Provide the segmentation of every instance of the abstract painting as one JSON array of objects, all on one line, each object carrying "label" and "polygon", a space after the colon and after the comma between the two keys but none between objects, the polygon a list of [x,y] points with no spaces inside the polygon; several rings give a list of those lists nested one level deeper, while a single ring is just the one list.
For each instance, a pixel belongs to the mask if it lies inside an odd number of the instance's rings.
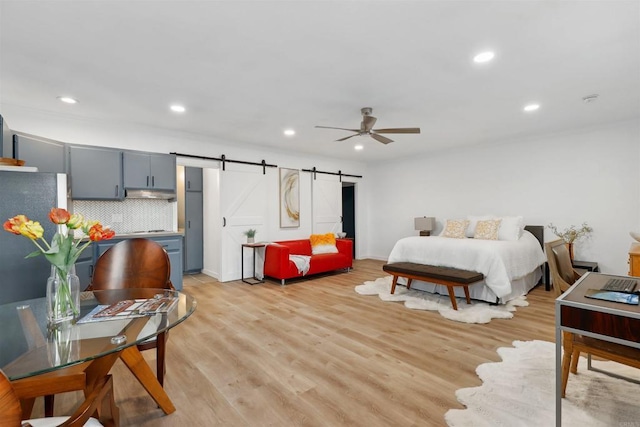
[{"label": "abstract painting", "polygon": [[300,207],[299,184],[299,170],[281,168],[279,169],[280,187],[280,228],[292,228],[300,226]]}]

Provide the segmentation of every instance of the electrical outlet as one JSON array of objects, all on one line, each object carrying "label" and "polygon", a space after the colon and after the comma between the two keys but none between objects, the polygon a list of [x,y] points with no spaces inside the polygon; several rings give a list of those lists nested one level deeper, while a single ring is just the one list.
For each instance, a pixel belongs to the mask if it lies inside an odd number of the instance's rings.
[{"label": "electrical outlet", "polygon": [[123,215],[121,214],[112,214],[112,217],[111,222],[114,223],[122,223],[123,221]]}]

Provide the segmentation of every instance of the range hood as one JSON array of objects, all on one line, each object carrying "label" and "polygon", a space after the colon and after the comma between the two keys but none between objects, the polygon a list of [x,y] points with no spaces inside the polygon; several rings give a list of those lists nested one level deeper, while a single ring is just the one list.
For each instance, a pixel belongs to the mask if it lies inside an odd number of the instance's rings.
[{"label": "range hood", "polygon": [[176,200],[176,192],[169,190],[147,189],[125,189],[125,198],[134,199],[161,199],[165,200],[172,201]]}]

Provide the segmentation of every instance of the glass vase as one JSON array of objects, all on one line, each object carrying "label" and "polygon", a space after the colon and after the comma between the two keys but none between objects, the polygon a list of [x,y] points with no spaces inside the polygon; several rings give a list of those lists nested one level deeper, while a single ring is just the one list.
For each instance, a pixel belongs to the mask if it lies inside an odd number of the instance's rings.
[{"label": "glass vase", "polygon": [[51,274],[47,281],[46,295],[47,303],[47,311],[48,321],[50,325],[56,325],[60,323],[77,319],[80,312],[80,288],[79,279],[75,272],[75,265],[69,266],[68,270],[51,265]]}]

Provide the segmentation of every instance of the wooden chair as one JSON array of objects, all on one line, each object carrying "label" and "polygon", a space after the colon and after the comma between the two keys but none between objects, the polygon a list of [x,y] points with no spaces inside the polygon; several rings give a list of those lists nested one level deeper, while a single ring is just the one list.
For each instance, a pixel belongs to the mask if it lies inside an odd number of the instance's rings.
[{"label": "wooden chair", "polygon": [[559,239],[545,244],[545,246],[554,292],[557,298],[572,285],[581,275],[573,268],[568,248],[562,239]]},{"label": "wooden chair", "polygon": [[[587,353],[589,357],[594,356],[613,361],[640,369],[640,350],[598,339],[563,331],[562,389],[562,397],[565,397],[569,373],[577,374],[577,366],[581,352]],[[559,296],[571,286],[581,275],[573,269],[568,248],[562,239],[545,244],[546,251],[555,294]]]},{"label": "wooden chair", "polygon": [[[23,424],[35,427],[51,427],[55,426],[74,427],[87,426],[85,427],[113,426],[117,427],[119,423],[119,416],[118,409],[115,405],[112,376],[108,374],[86,398],[70,417],[56,417],[27,420]],[[21,404],[8,378],[0,370],[0,426],[7,427],[19,427],[23,426]],[[98,419],[92,417],[97,414]]]},{"label": "wooden chair", "polygon": [[[99,257],[94,268],[93,280],[87,290],[110,290],[132,288],[150,288],[175,289],[170,280],[170,259],[164,247],[155,241],[141,238],[125,240],[116,244]],[[156,362],[158,382],[163,385],[165,370],[165,353],[167,334],[162,332],[156,338],[143,342],[137,346],[141,351],[156,348]]]}]

